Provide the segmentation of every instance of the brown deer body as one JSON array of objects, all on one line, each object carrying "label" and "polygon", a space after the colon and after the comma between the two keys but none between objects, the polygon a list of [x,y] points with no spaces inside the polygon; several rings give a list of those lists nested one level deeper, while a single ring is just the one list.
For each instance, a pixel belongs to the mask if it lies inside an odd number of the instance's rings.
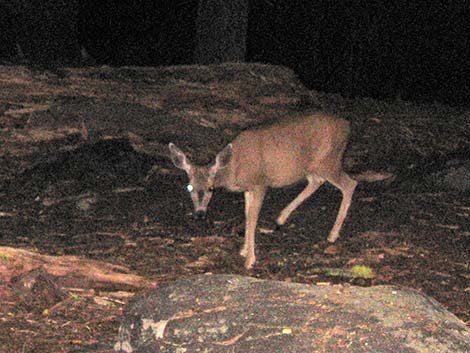
[{"label": "brown deer body", "polygon": [[269,126],[244,131],[218,154],[213,165],[205,166],[193,165],[182,151],[173,144],[169,145],[171,158],[176,167],[185,170],[189,178],[191,197],[197,214],[206,213],[214,187],[223,187],[231,191],[244,192],[246,225],[245,230],[245,241],[240,254],[246,258],[245,266],[248,270],[255,262],[255,232],[259,213],[268,187],[281,187],[293,184],[303,179],[307,179],[308,183],[304,190],[288,205],[282,210],[276,221],[278,225],[283,225],[291,213],[326,180],[341,190],[343,198],[335,223],[327,239],[333,243],[337,238],[348,211],[357,182],[348,176],[342,169],[342,159],[348,140],[350,130],[349,123],[345,120],[320,114],[313,114],[302,118],[279,122]]}]

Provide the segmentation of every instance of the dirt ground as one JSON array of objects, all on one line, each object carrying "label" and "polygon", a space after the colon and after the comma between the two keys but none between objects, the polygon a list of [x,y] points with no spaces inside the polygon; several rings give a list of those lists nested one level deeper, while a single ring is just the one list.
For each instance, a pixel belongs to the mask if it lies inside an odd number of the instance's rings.
[{"label": "dirt ground", "polygon": [[[333,224],[341,198],[340,191],[326,184],[300,207],[284,227],[275,232],[274,221],[279,211],[303,188],[302,183],[285,189],[271,189],[266,196],[257,233],[257,261],[252,271],[245,270],[239,252],[243,238],[243,195],[219,190],[215,193],[207,221],[199,222],[192,219],[192,204],[185,190],[186,176],[163,157],[152,157],[134,150],[127,139],[108,139],[76,148],[76,135],[50,140],[39,146],[14,177],[5,177],[0,183],[0,245],[28,249],[48,255],[71,255],[126,266],[131,272],[160,283],[190,275],[209,272],[247,275],[259,278],[315,284],[340,283],[365,286],[384,284],[410,287],[434,298],[466,323],[470,323],[470,224],[470,193],[421,184],[423,165],[429,166],[418,153],[407,153],[407,145],[395,143],[399,140],[391,129],[388,141],[383,141],[385,134],[370,129],[367,138],[352,138],[351,151],[384,150],[391,158],[382,162],[385,167],[390,160],[399,176],[394,182],[361,183],[356,190],[351,208],[340,238],[333,246],[325,239]],[[111,285],[88,289],[78,284],[75,288],[66,287],[67,297],[51,307],[39,307],[30,302],[0,301],[0,353],[34,352],[111,352],[116,339],[122,309],[135,288]],[[428,119],[425,134],[442,136],[455,130],[452,126],[444,128],[446,121]],[[10,176],[19,163],[13,156],[3,156],[0,160],[1,176]],[[350,270],[357,264],[372,269],[372,277]],[[430,139],[412,142],[424,149],[434,149]],[[160,166],[147,183],[143,181],[153,164]],[[445,139],[446,146],[453,143]]]},{"label": "dirt ground", "polygon": [[[242,241],[243,195],[220,191],[214,197],[209,220],[202,224],[192,220],[190,199],[184,190],[185,175],[160,174],[147,184],[140,182],[154,161],[133,151],[125,141],[109,141],[60,156],[54,161],[36,166],[34,173],[30,172],[10,183],[2,198],[2,212],[9,215],[1,218],[2,244],[14,247],[25,247],[53,255],[76,255],[129,266],[135,272],[162,282],[202,272],[245,274],[261,278],[308,283],[328,282],[361,285],[390,284],[411,287],[435,298],[449,310],[468,323],[470,319],[468,232],[469,195],[455,192],[410,192],[365,184],[358,187],[350,214],[338,242],[332,246],[325,241],[340,201],[340,192],[326,185],[299,209],[283,230],[274,231],[273,220],[282,207],[301,190],[302,185],[280,190],[270,190],[264,205],[257,242],[258,260],[253,271],[247,272],[238,253]],[[127,300],[102,302],[93,297],[79,295],[45,314],[14,307],[2,314],[2,352],[65,352],[82,345],[99,343],[97,351],[110,351],[117,332],[122,305]],[[44,205],[44,198],[70,194],[72,189],[77,196],[87,192],[92,200],[88,208],[83,206],[78,197]],[[374,278],[355,277],[345,270],[355,265],[366,265],[374,270]],[[160,161],[164,168],[173,169],[168,161]],[[106,288],[94,293],[105,297]]]}]

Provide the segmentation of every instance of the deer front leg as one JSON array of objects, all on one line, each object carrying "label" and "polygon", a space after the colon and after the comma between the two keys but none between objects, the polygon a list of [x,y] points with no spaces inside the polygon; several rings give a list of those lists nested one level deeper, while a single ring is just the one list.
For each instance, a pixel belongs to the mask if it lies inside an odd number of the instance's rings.
[{"label": "deer front leg", "polygon": [[256,261],[255,252],[255,233],[259,214],[263,201],[266,189],[267,188],[259,186],[261,187],[255,187],[253,190],[245,192],[245,218],[246,216],[245,224],[246,222],[245,231],[245,239],[244,244],[241,250],[240,255],[246,258],[245,263],[245,269],[251,269]]}]

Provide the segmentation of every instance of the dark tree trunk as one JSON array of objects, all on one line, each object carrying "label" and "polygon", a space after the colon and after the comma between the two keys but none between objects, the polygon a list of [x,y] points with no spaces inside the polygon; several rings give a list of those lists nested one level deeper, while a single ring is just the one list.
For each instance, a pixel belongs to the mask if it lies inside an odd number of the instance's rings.
[{"label": "dark tree trunk", "polygon": [[194,59],[196,63],[205,64],[228,62],[239,62],[245,60],[246,50],[246,42],[248,22],[249,4],[249,0],[200,0],[199,3],[196,28],[196,46]]}]

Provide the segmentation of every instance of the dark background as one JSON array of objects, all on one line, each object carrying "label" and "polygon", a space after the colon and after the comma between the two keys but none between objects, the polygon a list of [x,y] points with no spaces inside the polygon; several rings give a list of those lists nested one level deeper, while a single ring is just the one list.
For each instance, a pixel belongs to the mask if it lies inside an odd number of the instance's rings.
[{"label": "dark background", "polygon": [[[336,92],[349,97],[357,96],[444,103],[452,105],[470,106],[469,68],[470,56],[470,0],[413,1],[351,0],[334,1],[318,0],[251,0],[250,5],[246,61],[286,65],[294,70],[308,87],[328,92]],[[45,0],[41,1],[11,0],[0,0],[0,62],[15,63],[17,37],[30,65],[57,63],[63,66],[84,65],[77,60],[80,46],[85,47],[93,60],[88,63],[94,65],[175,65],[192,63],[195,44],[195,29],[198,0],[83,0],[73,1]],[[46,7],[50,6],[46,20],[36,15]],[[59,46],[53,56],[47,53],[47,47]],[[75,21],[53,21],[61,17],[75,19]]]}]

